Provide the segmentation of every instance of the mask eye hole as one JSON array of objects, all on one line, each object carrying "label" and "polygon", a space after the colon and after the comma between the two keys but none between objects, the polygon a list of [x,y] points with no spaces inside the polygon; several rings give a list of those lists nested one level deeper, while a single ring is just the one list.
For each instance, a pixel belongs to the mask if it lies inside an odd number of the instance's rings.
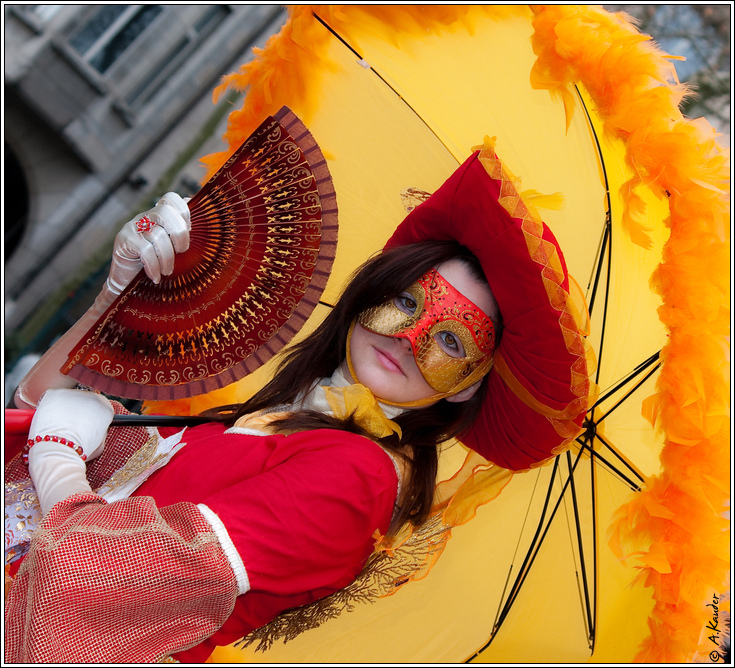
[{"label": "mask eye hole", "polygon": [[413,296],[405,292],[394,299],[394,303],[398,310],[407,315],[411,316],[415,315],[418,305]]},{"label": "mask eye hole", "polygon": [[449,331],[441,331],[435,335],[435,338],[444,352],[453,357],[461,358],[466,356],[465,350],[458,336]]}]

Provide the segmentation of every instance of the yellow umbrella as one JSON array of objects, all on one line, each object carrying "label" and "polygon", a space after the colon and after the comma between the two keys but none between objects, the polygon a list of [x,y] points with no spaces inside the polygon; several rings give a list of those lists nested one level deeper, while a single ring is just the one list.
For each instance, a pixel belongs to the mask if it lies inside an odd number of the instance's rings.
[{"label": "yellow umbrella", "polygon": [[[596,378],[602,392],[574,449],[545,467],[511,477],[480,462],[476,474],[488,477],[482,508],[438,521],[381,561],[349,590],[305,610],[282,616],[250,645],[219,649],[212,661],[521,661],[661,661],[690,659],[707,624],[712,595],[721,593],[728,567],[725,510],[729,479],[726,344],[729,319],[727,162],[706,122],[685,120],[676,107],[683,93],[669,60],[622,18],[591,6],[292,6],[287,24],[250,62],[221,85],[247,88],[244,107],[231,113],[226,152],[206,158],[213,172],[266,116],[286,104],[309,126],[328,160],[337,193],[341,224],[337,260],[322,301],[304,331],[318,322],[355,266],[381,248],[405,213],[402,190],[434,191],[487,135],[497,137],[497,152],[527,190],[563,195],[563,206],[543,212],[590,304],[593,345],[600,359]],[[149,406],[158,412],[195,413],[209,406],[243,400],[262,384],[273,368],[270,363],[236,385],[200,398]],[[452,445],[442,456],[442,479],[449,479],[465,459],[461,445]],[[635,557],[620,563],[620,552],[636,551]],[[264,654],[254,651],[261,639],[270,647]]]}]

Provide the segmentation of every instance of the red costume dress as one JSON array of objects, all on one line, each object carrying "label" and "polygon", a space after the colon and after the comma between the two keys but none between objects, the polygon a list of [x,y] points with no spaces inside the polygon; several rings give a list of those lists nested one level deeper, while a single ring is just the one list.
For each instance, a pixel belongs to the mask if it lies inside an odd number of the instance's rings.
[{"label": "red costume dress", "polygon": [[323,429],[289,435],[252,435],[224,432],[223,425],[209,424],[187,430],[182,439],[186,444],[167,465],[151,475],[130,498],[109,504],[96,495],[78,494],[55,505],[35,533],[30,550],[16,576],[7,603],[6,660],[12,662],[77,661],[154,661],[170,655],[185,662],[202,662],[216,645],[228,644],[273,619],[280,611],[312,602],[349,584],[359,573],[373,549],[375,530],[386,533],[397,497],[398,479],[394,462],[377,444],[362,436],[336,430]]}]

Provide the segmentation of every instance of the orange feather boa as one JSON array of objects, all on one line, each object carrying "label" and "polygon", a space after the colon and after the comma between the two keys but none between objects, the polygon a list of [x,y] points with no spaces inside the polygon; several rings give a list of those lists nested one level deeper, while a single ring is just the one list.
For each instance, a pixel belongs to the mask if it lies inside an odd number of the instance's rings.
[{"label": "orange feather boa", "polygon": [[653,591],[655,606],[649,621],[650,635],[635,660],[646,662],[689,662],[712,612],[704,606],[723,591],[729,570],[729,522],[725,517],[729,500],[729,371],[728,367],[729,307],[729,162],[727,152],[717,144],[715,132],[704,119],[685,119],[677,107],[685,93],[668,58],[623,17],[592,7],[553,6],[536,9],[533,44],[538,59],[533,72],[534,84],[566,96],[572,82],[582,82],[591,95],[608,131],[624,140],[637,181],[670,198],[669,236],[662,259],[650,282],[664,302],[658,314],[670,337],[660,356],[663,362],[656,393],[644,406],[648,419],[665,434],[661,473],[648,481],[644,491],[619,510],[611,528],[611,543],[621,555],[624,545],[638,547],[639,575]]}]

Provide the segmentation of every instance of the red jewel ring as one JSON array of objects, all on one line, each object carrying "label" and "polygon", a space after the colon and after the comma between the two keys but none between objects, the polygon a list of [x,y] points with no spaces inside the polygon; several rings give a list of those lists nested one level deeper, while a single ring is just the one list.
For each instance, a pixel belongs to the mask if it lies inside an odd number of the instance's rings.
[{"label": "red jewel ring", "polygon": [[152,228],[157,224],[146,215],[143,215],[136,223],[136,231],[140,234],[150,232]]}]

